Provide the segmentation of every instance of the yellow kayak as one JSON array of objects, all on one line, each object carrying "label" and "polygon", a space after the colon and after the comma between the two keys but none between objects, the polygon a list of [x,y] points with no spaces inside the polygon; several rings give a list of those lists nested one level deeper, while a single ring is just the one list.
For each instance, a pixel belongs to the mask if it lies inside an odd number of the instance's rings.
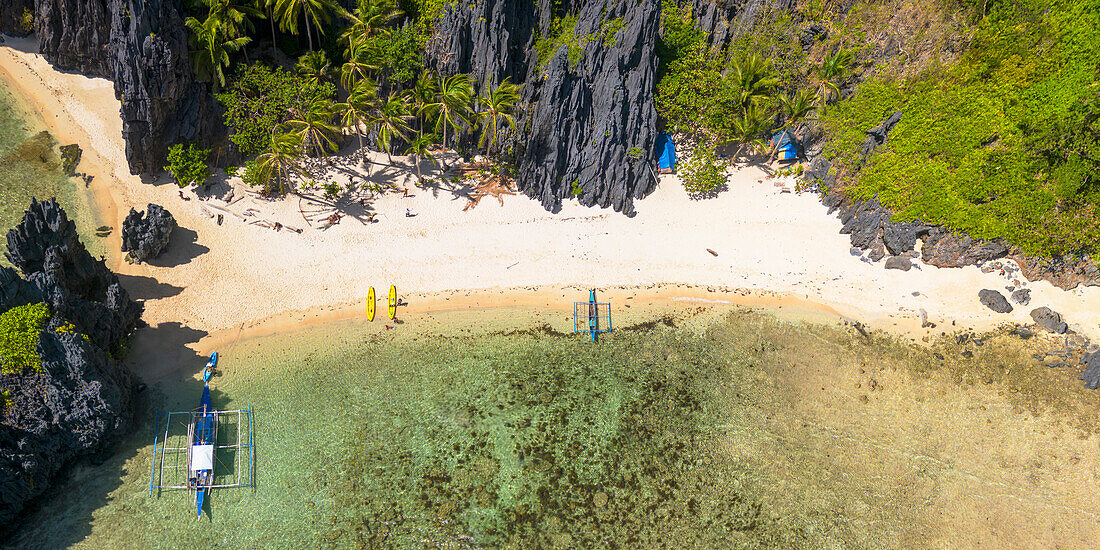
[{"label": "yellow kayak", "polygon": [[396,314],[397,304],[397,293],[395,285],[391,285],[389,288],[388,299],[388,314],[390,319],[394,319]]},{"label": "yellow kayak", "polygon": [[374,322],[373,321],[375,317],[376,303],[376,295],[373,286],[371,286],[368,291],[367,302],[367,315],[368,321]]}]

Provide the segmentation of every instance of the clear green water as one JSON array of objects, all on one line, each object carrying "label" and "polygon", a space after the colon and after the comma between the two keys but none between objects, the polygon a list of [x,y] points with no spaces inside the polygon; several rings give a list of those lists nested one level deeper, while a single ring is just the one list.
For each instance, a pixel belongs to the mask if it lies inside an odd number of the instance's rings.
[{"label": "clear green water", "polygon": [[[39,133],[45,129],[43,123],[31,109],[0,81],[0,252],[6,250],[7,231],[19,223],[32,197],[41,200],[56,197],[69,216],[77,225],[77,229],[90,252],[97,257],[104,255],[107,251],[102,240],[94,236],[94,231],[99,225],[90,206],[89,194],[81,180],[68,178],[61,170],[55,139]],[[0,265],[10,265],[6,258],[0,255]]]},{"label": "clear green water", "polygon": [[[18,547],[157,548],[729,548],[793,548],[1000,547],[1037,536],[1052,537],[1047,547],[1095,534],[1064,531],[1092,529],[1096,489],[1086,473],[1097,465],[1091,426],[1096,397],[1073,384],[1069,374],[1033,364],[1028,356],[1038,344],[999,334],[958,346],[948,339],[929,350],[882,337],[870,341],[842,328],[795,325],[747,312],[693,321],[688,315],[619,332],[598,345],[543,329],[484,334],[484,312],[437,314],[434,329],[409,319],[399,331],[349,322],[241,342],[221,350],[223,374],[215,379],[215,406],[256,408],[258,488],[216,491],[209,515],[197,521],[184,492],[148,496],[152,427],[147,420],[106,464],[81,467],[44,507],[24,520],[31,527],[10,543]],[[150,408],[188,409],[198,400],[201,384],[190,376],[159,383],[146,393]],[[1046,469],[1051,456],[1083,494],[1058,484]],[[534,318],[533,311],[504,311],[512,319]]]}]

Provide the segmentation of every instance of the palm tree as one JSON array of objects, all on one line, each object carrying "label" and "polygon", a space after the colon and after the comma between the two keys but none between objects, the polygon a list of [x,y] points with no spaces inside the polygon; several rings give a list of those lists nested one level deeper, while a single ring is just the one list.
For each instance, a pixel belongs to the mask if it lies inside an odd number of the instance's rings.
[{"label": "palm tree", "polygon": [[271,38],[273,45],[276,43],[275,19],[273,14],[273,10],[276,5],[278,0],[256,0],[257,7],[262,7],[266,13],[266,17],[269,21],[270,26]]},{"label": "palm tree", "polygon": [[468,74],[456,74],[441,81],[433,102],[425,105],[421,108],[435,118],[435,129],[442,132],[441,145],[446,148],[448,127],[456,132],[460,131],[470,122],[468,112],[473,93]]},{"label": "palm tree", "polygon": [[338,147],[334,137],[339,131],[331,122],[335,114],[335,106],[330,99],[315,97],[303,108],[292,110],[292,119],[285,123],[301,136],[304,146],[323,156],[327,155],[327,151],[336,151]]},{"label": "palm tree", "polygon": [[422,71],[414,86],[406,91],[406,96],[411,103],[413,111],[417,116],[419,135],[423,135],[423,131],[426,124],[423,115],[425,106],[434,100],[437,90],[437,81],[432,74],[427,71]]},{"label": "palm tree", "polygon": [[340,119],[345,131],[351,130],[357,134],[361,150],[364,146],[362,129],[370,120],[370,111],[374,109],[377,98],[377,92],[375,84],[370,79],[365,79],[358,82],[351,91],[345,103],[337,104],[336,108],[340,114]]},{"label": "palm tree", "polygon": [[502,123],[516,130],[516,123],[514,112],[515,105],[519,100],[522,85],[512,84],[507,76],[500,84],[480,100],[482,108],[478,114],[478,118],[485,127],[479,140],[479,147],[484,147],[487,139],[489,145],[487,153],[491,153],[492,146],[497,143],[499,129]]},{"label": "palm tree", "polygon": [[264,18],[264,14],[255,7],[244,4],[238,4],[233,0],[203,0],[209,8],[208,17],[213,17],[219,22],[226,36],[233,38],[239,38],[255,30],[254,26],[249,17]]},{"label": "palm tree", "polygon": [[259,172],[259,179],[268,191],[272,188],[271,183],[273,179],[275,191],[282,192],[289,190],[290,174],[298,170],[296,165],[303,152],[303,141],[301,135],[294,133],[287,133],[277,134],[273,133],[268,150],[257,156],[256,161]]},{"label": "palm tree", "polygon": [[731,137],[740,144],[734,155],[735,160],[747,146],[752,150],[765,151],[767,148],[762,137],[770,125],[772,118],[767,112],[755,105],[751,105],[744,109],[741,115],[734,117],[731,123]]},{"label": "palm tree", "polygon": [[417,173],[418,183],[423,180],[420,163],[423,158],[428,158],[434,165],[436,162],[430,151],[431,146],[435,144],[437,137],[433,134],[421,134],[410,143],[405,153],[413,156],[414,164]]},{"label": "palm tree", "polygon": [[799,89],[796,93],[790,94],[783,92],[777,98],[782,112],[786,120],[783,128],[789,127],[805,117],[815,109],[814,104],[814,98],[812,93],[805,89]]},{"label": "palm tree", "polygon": [[185,25],[192,31],[191,38],[192,46],[197,48],[189,52],[192,61],[199,79],[212,83],[215,91],[225,84],[224,67],[228,67],[230,63],[229,54],[238,50],[252,40],[246,36],[227,40],[223,35],[221,24],[217,19],[209,17],[202,23],[192,17],[188,17],[185,21]]},{"label": "palm tree", "polygon": [[770,96],[771,92],[779,85],[778,77],[771,73],[768,61],[754,53],[736,60],[732,63],[728,75],[737,87],[739,96],[739,103],[743,109],[753,105]]},{"label": "palm tree", "polygon": [[302,55],[299,59],[295,67],[296,71],[305,78],[306,82],[315,85],[328,80],[333,73],[333,69],[326,55],[323,51],[311,51]]},{"label": "palm tree", "polygon": [[341,84],[345,90],[351,91],[359,80],[370,78],[370,74],[379,70],[378,51],[365,42],[356,42],[350,53],[348,60],[341,66]]},{"label": "palm tree", "polygon": [[324,33],[322,25],[331,22],[330,12],[338,9],[334,0],[276,0],[275,7],[275,16],[278,20],[282,29],[295,35],[299,34],[299,17],[303,18],[307,31],[308,49],[313,50],[311,23],[318,28],[319,36]]},{"label": "palm tree", "polygon": [[821,65],[813,67],[820,81],[819,101],[824,114],[829,98],[829,89],[839,96],[840,92],[837,83],[843,76],[852,60],[852,52],[844,49],[839,49],[833,53],[826,56]]},{"label": "palm tree", "polygon": [[392,164],[392,160],[390,143],[392,138],[406,139],[411,129],[408,125],[409,114],[408,105],[404,99],[395,92],[390,95],[385,101],[380,103],[378,108],[370,119],[370,125],[378,131],[378,144],[386,153],[390,163]]},{"label": "palm tree", "polygon": [[346,55],[351,56],[351,52],[357,43],[361,43],[376,30],[383,27],[404,13],[397,8],[392,0],[356,0],[357,8],[351,13],[344,10],[340,10],[340,15],[349,20],[350,24],[341,35],[341,41],[347,43]]}]

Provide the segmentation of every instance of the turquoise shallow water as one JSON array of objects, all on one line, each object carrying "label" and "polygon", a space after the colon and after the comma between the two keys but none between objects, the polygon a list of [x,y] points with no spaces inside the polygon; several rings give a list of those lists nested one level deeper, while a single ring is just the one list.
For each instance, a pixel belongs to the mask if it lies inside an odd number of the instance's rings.
[{"label": "turquoise shallow water", "polygon": [[[12,542],[16,547],[157,548],[231,547],[236,548],[789,548],[1002,547],[1016,537],[1048,536],[1052,545],[1074,539],[1097,508],[1086,474],[1097,465],[1089,427],[1094,396],[1074,387],[1064,373],[1028,363],[1032,343],[994,334],[975,344],[938,343],[928,350],[886,338],[867,339],[841,328],[783,323],[765,315],[743,312],[694,321],[684,314],[618,332],[598,345],[544,328],[495,332],[485,324],[486,311],[437,314],[431,324],[412,319],[393,332],[362,322],[346,322],[249,340],[221,348],[223,373],[214,380],[214,404],[225,409],[251,405],[256,409],[257,488],[216,490],[207,516],[197,521],[184,492],[148,496],[152,427],[148,419],[106,464],[79,467],[54,498],[25,519],[30,528]],[[188,376],[158,383],[145,394],[150,409],[188,409],[197,402],[202,384]],[[1059,476],[1080,480],[1082,496],[1055,482],[1044,463],[1058,455]],[[530,310],[503,311],[512,319],[534,318]]]},{"label": "turquoise shallow water", "polygon": [[[32,197],[42,200],[56,198],[76,225],[86,246],[97,257],[106,254],[105,247],[93,232],[99,225],[91,207],[90,196],[83,183],[65,176],[60,169],[55,140],[47,134],[40,134],[45,128],[43,123],[28,106],[0,81],[0,251],[6,250],[6,235],[9,229],[18,224]],[[0,257],[0,265],[10,265],[6,258]]]}]

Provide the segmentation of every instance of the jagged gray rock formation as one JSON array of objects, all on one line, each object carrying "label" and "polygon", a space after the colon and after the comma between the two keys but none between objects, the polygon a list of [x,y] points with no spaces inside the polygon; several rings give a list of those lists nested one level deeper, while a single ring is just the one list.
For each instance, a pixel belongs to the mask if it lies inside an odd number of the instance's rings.
[{"label": "jagged gray rock formation", "polygon": [[[507,77],[524,84],[524,100],[531,106],[519,122],[525,129],[522,136],[512,136],[510,143],[518,163],[518,188],[554,212],[578,188],[582,205],[610,207],[630,215],[634,211],[633,200],[649,193],[654,187],[656,116],[653,99],[657,61],[655,51],[660,8],[659,1],[593,0],[523,2],[518,0],[485,0],[471,4],[452,4],[436,28],[436,37],[428,48],[428,64],[442,74],[469,73],[482,87],[494,85]],[[559,47],[541,66],[533,47],[537,39],[550,37],[552,19],[568,13],[577,15],[575,32],[583,46],[574,64],[567,47]],[[621,29],[605,38],[606,21],[621,20]]]},{"label": "jagged gray rock formation", "polygon": [[128,252],[127,258],[135,262],[143,262],[155,257],[167,247],[172,233],[178,225],[169,211],[158,205],[150,203],[147,208],[147,212],[139,212],[132,208],[122,224],[121,238],[122,242],[121,248],[123,252]]},{"label": "jagged gray rock formation", "polygon": [[206,85],[196,81],[188,55],[186,28],[183,24],[181,0],[0,0],[0,30],[11,32],[9,17],[11,11],[33,6],[35,14],[35,32],[41,52],[48,61],[59,68],[109,78],[114,82],[116,95],[120,100],[127,160],[132,174],[149,173],[162,170],[169,145],[174,143],[195,141],[208,146],[218,146],[224,133],[219,108]]},{"label": "jagged gray rock formation", "polygon": [[677,2],[684,7],[690,7],[692,15],[696,22],[697,27],[708,35],[707,39],[712,48],[722,49],[741,34],[751,31],[767,9],[789,11],[795,6],[794,0],[739,0],[718,2],[714,0],[688,0]]},{"label": "jagged gray rock formation", "polygon": [[137,380],[121,363],[111,358],[139,323],[142,306],[130,299],[103,263],[94,260],[76,237],[75,226],[55,202],[32,202],[21,224],[8,233],[9,258],[23,273],[23,279],[15,269],[0,266],[0,311],[32,303],[46,302],[52,315],[40,333],[37,347],[43,372],[0,373],[0,390],[6,391],[10,403],[3,408],[0,426],[0,539],[18,524],[13,520],[28,501],[45,492],[58,472],[77,459],[105,452],[116,436],[123,434],[132,421]]},{"label": "jagged gray rock formation", "polygon": [[139,321],[143,306],[131,299],[119,283],[117,276],[108,270],[103,262],[93,259],[77,236],[75,226],[56,202],[51,200],[43,202],[33,201],[21,224],[9,231],[7,239],[9,261],[24,274],[25,279],[19,279],[9,267],[9,275],[0,275],[0,310],[35,302],[46,302],[54,314],[76,324],[96,345],[113,353],[119,351],[118,343],[132,331]]}]

